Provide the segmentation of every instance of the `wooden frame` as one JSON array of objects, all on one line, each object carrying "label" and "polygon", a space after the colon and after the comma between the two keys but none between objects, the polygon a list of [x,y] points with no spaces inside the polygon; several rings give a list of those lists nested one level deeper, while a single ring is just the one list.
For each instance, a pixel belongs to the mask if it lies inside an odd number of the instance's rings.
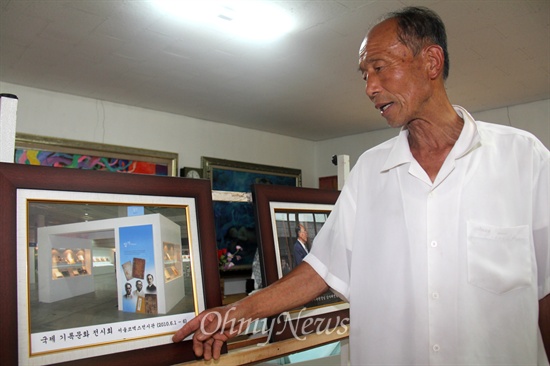
[{"label": "wooden frame", "polygon": [[[214,239],[211,191],[209,181],[168,177],[159,177],[143,175],[111,174],[103,172],[1,163],[0,168],[0,234],[2,238],[2,254],[0,260],[3,276],[0,286],[4,301],[0,331],[0,357],[4,365],[55,363],[77,365],[95,364],[110,365],[128,364],[137,365],[169,365],[195,359],[190,339],[178,344],[171,343],[171,334],[175,330],[170,328],[129,342],[123,339],[107,345],[108,349],[103,349],[104,345],[92,345],[33,356],[30,352],[31,336],[30,325],[26,323],[28,334],[21,334],[21,319],[30,318],[30,300],[22,301],[30,290],[28,271],[29,262],[27,245],[29,241],[27,209],[28,203],[20,197],[29,192],[45,192],[51,196],[53,202],[66,202],[66,197],[73,196],[78,201],[91,195],[121,197],[122,201],[143,205],[144,199],[152,205],[178,205],[181,199],[194,203],[188,205],[188,211],[194,219],[190,219],[190,241],[195,239],[199,253],[192,253],[192,261],[195,289],[195,310],[191,317],[204,309],[221,305],[221,297],[219,291],[219,277]],[[156,329],[163,321],[163,317],[155,319]]]},{"label": "wooden frame", "polygon": [[15,162],[19,164],[56,166],[61,167],[72,167],[80,169],[101,170],[129,173],[133,173],[169,176],[177,176],[178,160],[178,154],[169,152],[135,148],[67,139],[47,137],[21,133],[17,133],[15,144]]},{"label": "wooden frame", "polygon": [[[263,185],[253,185],[253,196],[256,206],[257,228],[260,238],[260,254],[264,281],[264,285],[268,286],[277,281],[282,276],[280,260],[278,256],[277,243],[278,239],[275,230],[275,210],[281,210],[289,212],[330,212],[339,195],[339,191],[314,189],[295,187],[297,188]],[[272,319],[271,341],[278,341],[313,331],[313,326],[309,327],[305,325],[310,317],[315,317],[315,327],[326,329],[349,323],[349,305],[340,300],[321,305],[307,304],[304,311],[295,311],[290,313],[290,318],[285,320],[291,321],[294,326],[286,326],[284,321],[279,317]]]},{"label": "wooden frame", "polygon": [[224,199],[214,199],[214,205],[217,247],[221,251],[228,251],[233,254],[237,245],[243,249],[239,251],[239,258],[228,270],[225,265],[220,268],[222,272],[233,273],[243,270],[249,274],[258,245],[256,235],[254,210],[250,200],[252,185],[256,183],[289,186],[301,186],[301,170],[296,169],[249,163],[206,157],[202,157],[201,161],[204,177],[211,181],[214,197],[224,197]]},{"label": "wooden frame", "polygon": [[[224,191],[251,192],[251,187],[252,183],[260,183],[260,180],[264,180],[264,183],[270,184],[292,186],[302,186],[302,181],[301,170],[297,169],[266,165],[249,163],[222,159],[207,157],[201,157],[201,163],[205,179],[211,180],[213,190]],[[217,175],[218,171],[221,173],[231,174],[230,179],[220,180]],[[251,175],[248,177],[234,177],[239,174],[246,174]]]}]

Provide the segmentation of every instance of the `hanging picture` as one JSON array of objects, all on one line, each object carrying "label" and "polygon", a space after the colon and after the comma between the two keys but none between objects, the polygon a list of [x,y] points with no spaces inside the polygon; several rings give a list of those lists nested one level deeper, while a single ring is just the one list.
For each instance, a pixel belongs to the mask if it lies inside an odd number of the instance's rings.
[{"label": "hanging picture", "polygon": [[219,265],[220,271],[250,270],[258,245],[256,236],[254,208],[251,202],[251,192],[253,184],[277,185],[297,187],[301,185],[301,170],[296,169],[249,163],[206,157],[202,157],[202,168],[205,178],[210,180],[214,192],[230,192],[234,194],[225,195],[220,200],[214,199],[214,209],[216,233],[216,242],[218,250]]}]

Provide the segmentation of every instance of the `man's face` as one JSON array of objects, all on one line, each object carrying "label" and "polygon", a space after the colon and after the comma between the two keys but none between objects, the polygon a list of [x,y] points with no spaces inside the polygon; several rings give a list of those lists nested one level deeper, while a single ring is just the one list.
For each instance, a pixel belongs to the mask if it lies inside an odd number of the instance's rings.
[{"label": "man's face", "polygon": [[127,295],[130,295],[132,287],[130,287],[132,286],[128,284],[126,285],[125,286],[125,290]]},{"label": "man's face", "polygon": [[150,275],[148,275],[147,278],[148,285],[151,285],[153,282],[153,277]]},{"label": "man's face", "polygon": [[307,230],[306,230],[304,226],[300,225],[299,239],[300,238],[305,244],[307,242],[308,236]]},{"label": "man's face", "polygon": [[136,284],[136,288],[138,292],[141,291],[143,286],[142,281],[137,281]]},{"label": "man's face", "polygon": [[422,108],[431,94],[431,84],[427,74],[424,51],[422,51],[415,57],[411,50],[400,42],[397,37],[397,22],[393,18],[379,24],[373,28],[361,46],[359,54],[359,68],[366,83],[366,93],[371,100],[391,127],[402,127],[412,120],[423,117]]}]

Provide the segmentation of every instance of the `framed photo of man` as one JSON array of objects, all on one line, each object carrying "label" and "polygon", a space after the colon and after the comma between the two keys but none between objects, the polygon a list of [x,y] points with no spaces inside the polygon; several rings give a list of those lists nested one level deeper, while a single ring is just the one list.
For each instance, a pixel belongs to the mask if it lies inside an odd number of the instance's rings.
[{"label": "framed photo of man", "polygon": [[[253,185],[253,197],[256,207],[257,225],[260,241],[260,261],[262,269],[263,285],[268,286],[287,274],[300,263],[309,252],[314,244],[315,237],[327,219],[339,195],[339,191],[294,187],[283,187],[260,185]],[[324,330],[332,328],[345,324],[349,321],[349,305],[329,290],[303,307],[293,310],[286,314],[282,314],[272,319],[270,339],[276,341],[311,332],[314,328],[305,325],[309,323]],[[292,325],[286,324],[292,321]]]}]

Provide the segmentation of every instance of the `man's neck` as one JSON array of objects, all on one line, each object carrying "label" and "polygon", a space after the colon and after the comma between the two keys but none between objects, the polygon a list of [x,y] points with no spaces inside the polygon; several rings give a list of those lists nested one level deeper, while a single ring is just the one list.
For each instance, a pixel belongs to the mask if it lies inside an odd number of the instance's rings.
[{"label": "man's neck", "polygon": [[408,139],[411,152],[414,157],[426,172],[432,181],[434,181],[447,156],[458,139],[465,123],[449,103],[449,107],[424,119],[418,119],[410,122],[407,126],[409,133]]}]

